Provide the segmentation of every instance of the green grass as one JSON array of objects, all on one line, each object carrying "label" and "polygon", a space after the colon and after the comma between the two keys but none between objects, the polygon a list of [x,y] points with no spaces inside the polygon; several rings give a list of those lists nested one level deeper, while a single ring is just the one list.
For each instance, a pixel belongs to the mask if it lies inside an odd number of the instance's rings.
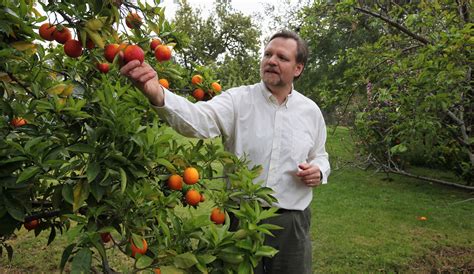
[{"label": "green grass", "polygon": [[[474,258],[474,219],[472,195],[468,192],[390,174],[390,181],[385,174],[376,173],[372,170],[363,170],[356,167],[355,160],[350,153],[352,145],[346,129],[342,128],[334,134],[328,134],[328,151],[332,158],[332,166],[342,166],[331,173],[328,184],[314,190],[312,226],[314,273],[383,272],[416,272],[420,270],[428,271],[452,266],[442,266],[447,260],[460,267]],[[444,249],[449,250],[460,250],[464,251],[457,258],[441,258],[438,265],[426,261],[425,257],[434,256],[433,252]],[[427,217],[426,221],[419,221],[420,216]],[[354,161],[354,165],[348,165],[349,161]],[[474,266],[472,260],[469,265]]]},{"label": "green grass", "polygon": [[[354,156],[353,143],[347,128],[338,128],[335,133],[329,128],[327,149],[330,155],[332,170],[328,184],[315,189],[312,210],[313,267],[315,273],[424,273],[445,271],[456,273],[474,269],[474,205],[472,194],[465,191],[391,174],[389,181],[385,174],[377,173],[373,170],[364,170],[356,167],[362,166]],[[21,229],[17,238],[9,241],[15,250],[13,261],[9,265],[5,252],[0,259],[0,272],[57,272],[62,250],[67,243],[66,236],[60,236],[50,246],[46,246],[48,233],[44,232],[36,239],[32,233]],[[115,263],[125,266],[131,263],[129,259],[116,252]],[[212,201],[206,201],[203,206],[208,211],[212,206]],[[437,175],[437,170],[421,170]],[[426,221],[419,221],[420,216],[426,216]],[[192,214],[200,214],[196,210]],[[441,177],[447,174],[439,173]]]}]

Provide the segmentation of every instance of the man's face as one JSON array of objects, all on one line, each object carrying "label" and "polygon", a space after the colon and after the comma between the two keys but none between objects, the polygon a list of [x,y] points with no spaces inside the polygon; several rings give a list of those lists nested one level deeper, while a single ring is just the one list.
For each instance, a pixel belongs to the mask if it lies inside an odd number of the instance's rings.
[{"label": "man's face", "polygon": [[260,76],[263,81],[270,90],[274,88],[283,88],[291,87],[294,77],[299,76],[303,69],[303,64],[296,62],[297,47],[297,43],[295,40],[278,37],[270,41],[267,45],[264,51],[260,66]]}]

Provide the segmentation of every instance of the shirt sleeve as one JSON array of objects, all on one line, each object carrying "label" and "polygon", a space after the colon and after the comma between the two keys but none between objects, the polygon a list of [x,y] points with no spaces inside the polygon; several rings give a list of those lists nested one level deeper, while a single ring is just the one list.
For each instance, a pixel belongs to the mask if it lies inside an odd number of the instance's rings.
[{"label": "shirt sleeve", "polygon": [[328,157],[328,153],[326,151],[325,146],[327,134],[326,127],[322,114],[319,112],[320,115],[318,115],[319,119],[316,123],[316,132],[315,136],[314,145],[311,149],[309,155],[309,163],[313,165],[318,165],[322,173],[323,177],[322,184],[327,184],[328,180],[328,177],[330,173],[330,165]]},{"label": "shirt sleeve", "polygon": [[202,102],[192,103],[187,99],[173,93],[164,88],[164,107],[153,106],[158,115],[170,125],[174,129],[179,133],[187,137],[204,138],[213,138],[219,136],[229,136],[233,127],[234,115],[232,97],[229,92],[224,92],[210,100],[206,102]]}]

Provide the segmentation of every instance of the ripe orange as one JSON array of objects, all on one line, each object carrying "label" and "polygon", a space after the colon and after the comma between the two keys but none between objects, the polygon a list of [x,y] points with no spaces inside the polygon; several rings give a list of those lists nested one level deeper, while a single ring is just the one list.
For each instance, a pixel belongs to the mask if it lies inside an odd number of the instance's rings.
[{"label": "ripe orange", "polygon": [[131,245],[132,257],[135,257],[136,254],[145,254],[148,248],[148,247],[147,243],[145,239],[142,239],[142,248],[137,247],[133,242],[132,238],[131,241],[130,239]]},{"label": "ripe orange", "polygon": [[108,63],[97,63],[96,66],[98,70],[102,73],[107,74],[110,69],[110,67]]},{"label": "ripe orange", "polygon": [[106,233],[101,233],[100,235],[102,242],[106,243],[110,241],[112,238],[110,233],[108,232],[104,232]]},{"label": "ripe orange", "polygon": [[107,61],[112,63],[113,62],[116,55],[117,55],[120,50],[120,46],[117,44],[109,44],[105,46],[104,51],[104,56]]},{"label": "ripe orange", "polygon": [[59,43],[64,44],[69,40],[72,39],[72,35],[69,29],[68,28],[63,26],[61,29],[59,28],[56,29],[53,34],[54,39]]},{"label": "ripe orange", "polygon": [[152,39],[151,44],[150,42],[150,47],[152,51],[154,51],[158,45],[161,45],[161,41],[158,39]]},{"label": "ripe orange", "polygon": [[35,220],[32,220],[28,222],[24,223],[24,227],[29,231],[34,229],[39,226],[39,222],[36,218]]},{"label": "ripe orange", "polygon": [[211,212],[210,219],[216,224],[223,224],[225,221],[225,215],[224,211],[222,211],[218,208],[214,208]]},{"label": "ripe orange", "polygon": [[142,20],[140,16],[136,13],[129,13],[126,18],[126,25],[130,28],[138,28],[141,26],[142,22]]},{"label": "ripe orange", "polygon": [[80,41],[73,39],[69,39],[64,45],[64,50],[65,54],[69,56],[69,57],[76,58],[82,55],[83,47],[82,49],[82,44]]},{"label": "ripe orange", "polygon": [[182,189],[183,181],[182,177],[180,175],[174,174],[168,178],[168,187],[173,190],[180,190]]},{"label": "ripe orange", "polygon": [[197,85],[203,82],[203,78],[202,76],[197,74],[197,75],[192,76],[191,82],[193,83],[191,84]]},{"label": "ripe orange", "polygon": [[198,101],[200,101],[204,99],[205,93],[201,88],[198,88],[194,90],[192,96]]},{"label": "ripe orange", "polygon": [[189,167],[185,169],[183,175],[184,182],[189,185],[191,185],[196,184],[199,180],[199,173],[197,169],[193,167]]},{"label": "ripe orange", "polygon": [[45,23],[41,25],[39,29],[39,36],[48,41],[53,41],[54,39],[54,33],[56,29],[56,27],[55,26],[48,23]]},{"label": "ripe orange", "polygon": [[[124,50],[123,55],[123,59],[124,63],[127,63],[133,60],[139,60],[141,64],[144,60],[144,52],[139,45],[130,45],[128,46],[124,44],[122,44],[125,49]],[[120,50],[120,45],[119,48]]]},{"label": "ripe orange", "polygon": [[159,82],[164,88],[169,89],[169,83],[167,79],[163,78],[158,80],[160,81]]},{"label": "ripe orange", "polygon": [[161,274],[161,272],[160,268],[156,268],[155,270],[154,268],[154,273],[157,274]]},{"label": "ripe orange", "polygon": [[160,62],[165,61],[167,61],[171,59],[171,50],[168,46],[164,45],[158,45],[155,49],[155,55],[156,59]]},{"label": "ripe orange", "polygon": [[10,122],[11,125],[16,128],[19,127],[23,126],[27,124],[27,120],[23,119],[25,118],[18,117],[14,117],[16,118],[13,118]]},{"label": "ripe orange", "polygon": [[189,205],[196,206],[199,204],[201,197],[201,195],[197,190],[191,189],[186,192],[185,197],[186,203]]},{"label": "ripe orange", "polygon": [[212,82],[214,83],[211,83],[212,88],[216,93],[221,92],[222,88],[220,84],[216,82]]}]

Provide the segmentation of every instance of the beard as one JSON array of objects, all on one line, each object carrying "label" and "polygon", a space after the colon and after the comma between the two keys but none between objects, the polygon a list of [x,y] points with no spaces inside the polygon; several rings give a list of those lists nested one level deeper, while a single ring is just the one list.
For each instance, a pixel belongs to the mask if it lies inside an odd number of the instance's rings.
[{"label": "beard", "polygon": [[267,87],[280,87],[285,85],[284,81],[278,73],[274,73],[266,71],[262,71],[261,73],[261,77],[262,81],[266,84]]}]

